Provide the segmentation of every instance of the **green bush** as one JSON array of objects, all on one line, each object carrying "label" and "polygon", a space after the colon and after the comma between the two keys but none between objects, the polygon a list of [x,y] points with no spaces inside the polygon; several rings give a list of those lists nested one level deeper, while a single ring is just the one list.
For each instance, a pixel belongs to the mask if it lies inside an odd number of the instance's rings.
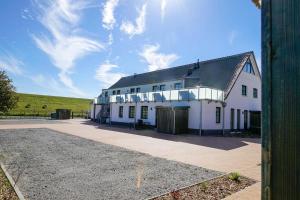
[{"label": "green bush", "polygon": [[240,174],[237,172],[233,172],[229,174],[228,177],[229,179],[233,181],[238,181],[236,182],[240,181]]},{"label": "green bush", "polygon": [[208,186],[207,182],[203,182],[202,184],[201,182],[201,187],[204,191],[205,190],[209,187]]}]

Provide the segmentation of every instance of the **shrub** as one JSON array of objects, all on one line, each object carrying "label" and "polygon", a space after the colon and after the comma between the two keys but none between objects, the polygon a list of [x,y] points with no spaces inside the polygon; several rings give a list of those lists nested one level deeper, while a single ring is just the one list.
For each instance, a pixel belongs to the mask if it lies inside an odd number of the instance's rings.
[{"label": "shrub", "polygon": [[229,174],[228,177],[229,179],[233,181],[238,181],[236,182],[240,181],[240,174],[237,172],[233,172]]},{"label": "shrub", "polygon": [[209,187],[208,186],[207,182],[203,182],[202,184],[201,182],[201,187],[204,191],[205,190]]}]

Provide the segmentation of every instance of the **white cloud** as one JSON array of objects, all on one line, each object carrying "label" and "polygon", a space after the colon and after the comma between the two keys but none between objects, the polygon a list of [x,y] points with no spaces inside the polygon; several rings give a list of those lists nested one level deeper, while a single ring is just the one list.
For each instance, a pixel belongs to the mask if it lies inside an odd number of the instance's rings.
[{"label": "white cloud", "polygon": [[[68,93],[64,90],[66,89],[67,90],[69,89],[67,88],[51,76],[46,76],[42,74],[38,74],[36,75],[28,76],[35,84],[41,87],[46,90],[44,93],[47,94],[52,94],[58,96],[58,95],[63,96],[67,96],[74,93],[71,93],[73,92]],[[46,92],[47,90],[49,92]]]},{"label": "white cloud", "polygon": [[116,24],[116,20],[114,16],[114,11],[117,6],[119,2],[119,0],[107,0],[104,6],[102,14],[102,25],[105,29],[110,30],[112,30],[114,27],[115,22]]},{"label": "white cloud", "polygon": [[84,93],[76,87],[70,77],[76,61],[89,53],[99,51],[104,48],[103,44],[95,40],[90,39],[86,37],[78,35],[79,29],[80,31],[79,23],[83,9],[87,8],[89,5],[88,1],[55,0],[54,2],[47,1],[47,2],[36,1],[36,5],[40,12],[39,22],[50,32],[51,38],[43,34],[40,36],[32,35],[32,37],[38,47],[48,55],[53,63],[60,71],[58,75],[62,83],[70,89],[73,93],[81,96]]},{"label": "white cloud", "polygon": [[11,73],[17,75],[22,75],[23,71],[22,73],[23,62],[19,60],[12,55],[8,53],[4,53],[1,57],[0,55],[0,69]]},{"label": "white cloud", "polygon": [[173,62],[179,58],[176,54],[167,54],[159,53],[158,51],[160,47],[161,46],[157,44],[155,45],[145,45],[142,52],[139,53],[139,54],[148,64],[148,71],[153,71],[161,69],[168,68]]},{"label": "white cloud", "polygon": [[27,9],[23,9],[23,11],[21,13],[21,17],[25,20],[33,20],[34,19],[29,10],[26,8]]},{"label": "white cloud", "polygon": [[161,20],[163,21],[164,20],[167,3],[167,0],[161,0]]},{"label": "white cloud", "polygon": [[112,33],[110,33],[108,37],[108,44],[109,46],[113,44],[114,39]]},{"label": "white cloud", "polygon": [[233,44],[236,39],[238,35],[237,31],[233,30],[229,33],[228,40],[229,44],[232,45],[233,45]]},{"label": "white cloud", "polygon": [[64,84],[56,80],[56,79],[49,75],[37,74],[33,74],[35,75],[26,75],[25,77],[31,80],[37,85],[44,89],[43,92],[45,94],[49,93],[58,96],[71,96],[80,94],[82,95],[79,95],[83,97],[88,96],[80,91],[75,91],[75,92],[73,91],[78,89],[76,88],[72,89]]},{"label": "white cloud", "polygon": [[147,5],[145,4],[144,4],[141,9],[138,10],[138,16],[135,21],[135,25],[133,22],[129,21],[123,21],[121,25],[120,30],[129,35],[130,39],[131,38],[135,35],[137,35],[141,34],[145,31],[146,25],[145,27],[146,21],[146,9]]},{"label": "white cloud", "polygon": [[121,77],[128,76],[125,74],[116,72],[112,72],[112,71],[114,68],[118,68],[118,66],[114,64],[112,64],[108,61],[106,61],[106,62],[100,65],[96,72],[95,78],[101,82],[103,86],[104,87],[108,87],[119,80]]}]

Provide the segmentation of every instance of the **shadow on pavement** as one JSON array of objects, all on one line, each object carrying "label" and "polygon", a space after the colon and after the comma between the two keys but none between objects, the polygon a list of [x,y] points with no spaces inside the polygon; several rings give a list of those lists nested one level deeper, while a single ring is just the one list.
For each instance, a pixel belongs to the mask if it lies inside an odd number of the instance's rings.
[{"label": "shadow on pavement", "polygon": [[104,124],[100,124],[90,121],[85,121],[80,124],[90,125],[94,126],[100,129],[119,132],[137,135],[149,137],[176,142],[181,142],[186,143],[218,149],[223,150],[231,150],[242,147],[248,145],[247,142],[252,143],[261,144],[261,138],[246,138],[232,137],[210,136],[204,136],[202,137],[197,135],[187,134],[177,135],[167,134],[155,132],[155,130],[139,130],[131,129],[127,126],[117,126],[115,125],[111,126]]}]

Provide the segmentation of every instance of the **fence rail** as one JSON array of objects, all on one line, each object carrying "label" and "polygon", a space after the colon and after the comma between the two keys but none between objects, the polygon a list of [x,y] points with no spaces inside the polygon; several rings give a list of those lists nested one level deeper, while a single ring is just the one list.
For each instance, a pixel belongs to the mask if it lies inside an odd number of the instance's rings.
[{"label": "fence rail", "polygon": [[173,90],[163,91],[159,91],[142,93],[128,94],[114,95],[110,96],[109,101],[111,103],[137,102],[154,102],[175,101],[188,101],[205,99],[219,101],[223,101],[224,99],[224,91],[208,88],[195,88],[193,89]]}]

